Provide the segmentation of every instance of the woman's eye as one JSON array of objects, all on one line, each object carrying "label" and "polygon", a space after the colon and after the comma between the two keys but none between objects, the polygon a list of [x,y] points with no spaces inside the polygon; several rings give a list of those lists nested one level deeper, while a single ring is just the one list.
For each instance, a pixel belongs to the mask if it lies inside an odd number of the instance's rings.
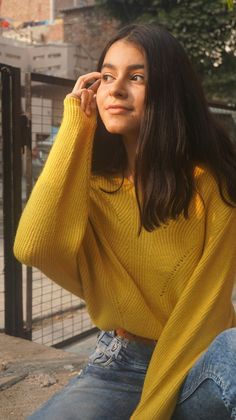
[{"label": "woman's eye", "polygon": [[131,80],[132,80],[140,82],[144,81],[144,75],[139,74],[135,74],[131,76]]},{"label": "woman's eye", "polygon": [[109,82],[113,80],[113,76],[110,74],[103,74],[102,76],[102,80],[106,82]]}]

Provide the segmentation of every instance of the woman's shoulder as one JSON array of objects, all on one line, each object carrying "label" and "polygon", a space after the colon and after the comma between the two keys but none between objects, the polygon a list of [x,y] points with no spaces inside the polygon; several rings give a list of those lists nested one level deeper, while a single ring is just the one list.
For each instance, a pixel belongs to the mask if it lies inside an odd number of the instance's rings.
[{"label": "woman's shoulder", "polygon": [[230,209],[235,212],[236,210],[236,206],[229,197],[226,184],[223,178],[220,181],[211,169],[203,165],[197,165],[194,169],[194,174],[195,190],[201,197],[206,204],[216,205],[221,207]]},{"label": "woman's shoulder", "polygon": [[214,174],[208,167],[199,164],[195,166],[193,174],[194,174],[194,178],[195,188],[199,193],[205,193],[217,192],[219,188],[218,187],[218,182],[215,175]]}]

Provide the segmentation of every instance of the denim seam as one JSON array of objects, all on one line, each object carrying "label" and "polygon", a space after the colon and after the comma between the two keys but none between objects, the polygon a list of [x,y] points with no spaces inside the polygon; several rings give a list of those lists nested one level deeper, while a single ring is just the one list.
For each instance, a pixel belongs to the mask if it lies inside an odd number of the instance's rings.
[{"label": "denim seam", "polygon": [[232,410],[231,417],[233,420],[235,420],[236,418],[236,408],[235,406]]},{"label": "denim seam", "polygon": [[212,379],[217,385],[221,387],[222,395],[222,399],[226,408],[229,409],[230,405],[230,403],[226,397],[225,395],[224,388],[224,384],[223,382],[215,373],[211,372],[208,371],[206,374],[206,372],[198,378],[197,384],[195,380],[195,382],[188,390],[183,393],[183,397],[178,403],[178,404],[182,404],[185,400],[191,396],[201,384],[203,382],[208,379]]}]

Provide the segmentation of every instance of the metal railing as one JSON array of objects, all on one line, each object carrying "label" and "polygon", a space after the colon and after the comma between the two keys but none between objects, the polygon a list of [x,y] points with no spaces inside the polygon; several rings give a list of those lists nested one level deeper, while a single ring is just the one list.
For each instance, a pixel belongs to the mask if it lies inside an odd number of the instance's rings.
[{"label": "metal railing", "polygon": [[20,72],[15,73],[13,67],[1,66],[1,113],[2,121],[0,132],[3,146],[3,193],[1,211],[3,208],[3,217],[1,221],[2,239],[1,255],[0,300],[0,328],[11,335],[19,335],[39,343],[61,347],[69,342],[77,340],[95,330],[88,315],[85,304],[82,300],[58,286],[45,276],[39,270],[23,266],[17,262],[13,255],[12,249],[17,225],[22,209],[27,201],[33,186],[46,160],[40,160],[40,156],[47,144],[46,156],[54,140],[54,135],[61,122],[63,107],[63,100],[73,85],[75,81],[32,73],[25,76],[24,86],[20,87]]},{"label": "metal railing", "polygon": [[13,244],[18,221],[21,211],[21,183],[20,179],[21,167],[21,143],[20,139],[21,129],[21,120],[20,99],[18,93],[20,89],[20,70],[13,68],[0,65],[1,77],[1,123],[2,145],[2,180],[1,184],[2,190],[2,201],[1,205],[2,223],[2,230],[1,253],[4,257],[2,260],[5,266],[0,269],[4,272],[4,278],[1,277],[1,283],[5,285],[0,287],[4,288],[4,330],[8,333],[18,336],[24,335],[23,322],[22,283],[21,266],[14,257],[13,252]]}]

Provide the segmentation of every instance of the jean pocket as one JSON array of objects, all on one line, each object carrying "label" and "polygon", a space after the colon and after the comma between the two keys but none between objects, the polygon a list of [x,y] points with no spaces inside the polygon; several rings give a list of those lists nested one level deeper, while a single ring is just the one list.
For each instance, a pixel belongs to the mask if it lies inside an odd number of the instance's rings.
[{"label": "jean pocket", "polygon": [[112,362],[115,359],[113,359],[112,355],[108,355],[103,352],[104,351],[99,351],[95,350],[93,354],[89,356],[89,364],[104,366],[109,366]]}]

